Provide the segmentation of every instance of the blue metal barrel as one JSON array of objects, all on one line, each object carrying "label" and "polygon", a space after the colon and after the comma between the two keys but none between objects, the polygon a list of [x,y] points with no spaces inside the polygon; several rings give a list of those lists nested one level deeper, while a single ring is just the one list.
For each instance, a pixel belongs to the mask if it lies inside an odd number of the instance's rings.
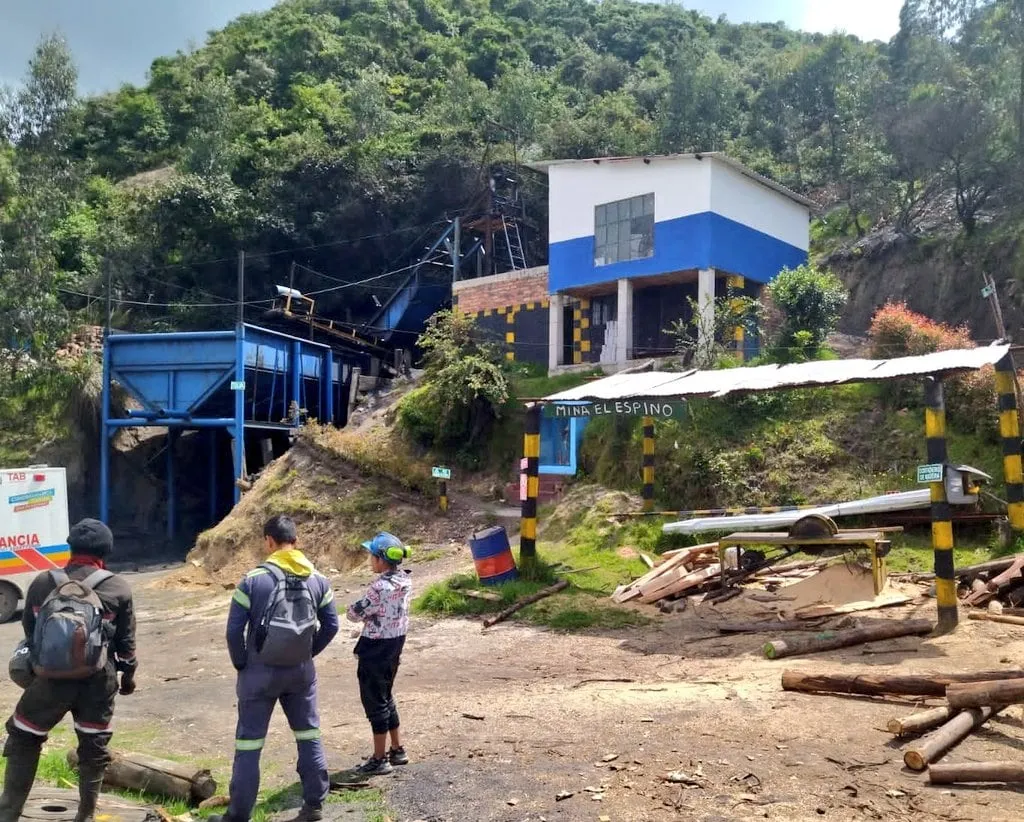
[{"label": "blue metal barrel", "polygon": [[473,534],[469,541],[470,548],[480,582],[486,585],[495,585],[517,578],[517,571],[506,531],[503,526],[495,526]]}]

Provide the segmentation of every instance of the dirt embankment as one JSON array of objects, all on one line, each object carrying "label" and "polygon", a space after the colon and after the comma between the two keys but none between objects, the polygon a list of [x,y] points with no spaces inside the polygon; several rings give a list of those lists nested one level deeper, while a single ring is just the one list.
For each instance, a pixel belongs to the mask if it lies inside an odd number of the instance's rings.
[{"label": "dirt embankment", "polygon": [[455,497],[447,514],[441,515],[436,500],[379,475],[367,474],[345,458],[304,436],[283,456],[270,465],[227,517],[200,535],[182,571],[164,579],[164,585],[230,585],[266,557],[261,528],[268,517],[281,513],[294,517],[300,528],[300,547],[323,572],[336,573],[366,562],[360,543],[382,529],[393,532],[416,549],[429,545],[446,545],[453,541],[462,543],[488,516],[472,498]]},{"label": "dirt embankment", "polygon": [[983,272],[989,273],[996,282],[1008,335],[1020,339],[1024,324],[1024,288],[1019,278],[1020,244],[1015,237],[958,239],[952,234],[930,237],[909,237],[880,231],[854,245],[823,257],[821,262],[837,274],[849,290],[850,298],[841,323],[841,330],[850,334],[861,334],[866,331],[877,308],[890,301],[906,302],[911,310],[952,325],[967,324],[976,340],[991,340],[998,336],[989,300],[982,297]]}]

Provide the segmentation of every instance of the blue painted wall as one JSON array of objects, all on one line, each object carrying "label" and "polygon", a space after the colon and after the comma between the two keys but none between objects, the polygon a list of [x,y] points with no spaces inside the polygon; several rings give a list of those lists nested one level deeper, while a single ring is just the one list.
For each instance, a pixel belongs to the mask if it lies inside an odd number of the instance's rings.
[{"label": "blue painted wall", "polygon": [[549,248],[549,292],[554,293],[570,288],[608,282],[623,278],[644,277],[682,270],[709,268],[740,275],[759,283],[767,283],[783,269],[796,267],[807,261],[807,252],[710,211],[655,224],[654,255],[648,258],[599,266],[594,265],[594,237],[590,236],[551,244]]},{"label": "blue painted wall", "polygon": [[543,474],[572,476],[576,474],[578,462],[578,451],[588,418],[560,418],[542,417],[540,435],[539,473]]}]

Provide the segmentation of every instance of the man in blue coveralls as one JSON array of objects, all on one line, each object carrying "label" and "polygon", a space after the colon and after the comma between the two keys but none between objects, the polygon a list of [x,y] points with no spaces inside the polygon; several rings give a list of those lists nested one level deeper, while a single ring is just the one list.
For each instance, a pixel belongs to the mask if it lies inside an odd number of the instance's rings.
[{"label": "man in blue coveralls", "polygon": [[279,701],[296,739],[298,751],[297,769],[302,786],[303,806],[296,820],[315,822],[322,819],[322,804],[330,789],[319,724],[316,671],[312,659],[325,649],[338,632],[339,620],[330,583],[297,548],[296,524],[287,516],[275,516],[264,525],[264,538],[269,556],[264,564],[249,572],[234,591],[227,624],[227,644],[237,676],[238,717],[229,806],[222,819],[228,822],[248,822],[258,798],[260,757],[273,709]]}]

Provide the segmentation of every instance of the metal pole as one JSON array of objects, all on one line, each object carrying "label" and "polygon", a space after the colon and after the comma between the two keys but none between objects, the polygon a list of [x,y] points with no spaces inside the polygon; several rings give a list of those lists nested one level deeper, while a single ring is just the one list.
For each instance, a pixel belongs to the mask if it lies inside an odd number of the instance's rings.
[{"label": "metal pole", "polygon": [[296,264],[294,260],[290,263],[289,278],[289,292],[286,298],[285,307],[286,312],[290,313],[291,309],[291,305],[292,293],[294,289],[294,283]]},{"label": "metal pole", "polygon": [[112,316],[112,273],[109,263],[106,263],[106,307],[105,330],[105,337],[109,336],[111,332]]},{"label": "metal pole", "polygon": [[951,508],[947,499],[945,481],[947,457],[946,436],[946,426],[942,380],[932,376],[925,381],[925,423],[927,442],[927,458],[929,463],[943,465],[942,480],[930,484],[932,532],[938,613],[938,631],[943,632],[953,631],[958,623],[958,604],[954,574],[954,543],[951,519]]},{"label": "metal pole", "polygon": [[439,484],[439,508],[442,513],[446,513],[448,509],[448,504],[447,485],[446,481],[441,480]]},{"label": "metal pole", "polygon": [[461,251],[461,226],[460,217],[456,216],[454,219],[452,250],[453,282],[459,281],[460,275]]},{"label": "metal pole", "polygon": [[245,260],[245,254],[244,250],[239,250],[238,254],[237,271],[238,316],[237,321],[239,329],[244,325],[244,282]]},{"label": "metal pole", "polygon": [[1022,467],[1021,440],[1015,381],[1015,370],[1012,358],[1009,353],[996,364],[996,385],[998,397],[999,425],[1002,446],[1004,473],[1009,522],[1014,533],[1024,531],[1024,467]]},{"label": "metal pole", "polygon": [[654,503],[654,458],[655,454],[654,421],[653,417],[644,417],[642,421],[643,429],[643,452],[642,473],[643,487],[642,491],[643,503],[643,511],[648,512],[653,511]]},{"label": "metal pole", "polygon": [[292,342],[291,351],[291,368],[290,372],[291,386],[291,403],[294,403],[294,416],[292,419],[292,424],[298,427],[301,416],[301,344],[297,340]]},{"label": "metal pole", "polygon": [[333,351],[328,349],[325,355],[325,367],[326,373],[323,380],[323,389],[325,393],[325,424],[334,425],[335,421],[334,414],[334,368]]},{"label": "metal pole", "polygon": [[166,451],[167,510],[167,538],[169,542],[174,540],[176,528],[176,500],[174,451],[178,432],[173,429],[168,429]]},{"label": "metal pole", "polygon": [[217,520],[218,505],[217,470],[217,429],[209,429],[207,433],[208,444],[209,470],[209,486],[208,491],[209,521],[211,525],[215,524]]},{"label": "metal pole", "polygon": [[524,456],[527,463],[526,468],[527,480],[526,493],[521,506],[520,551],[520,563],[532,563],[536,558],[537,514],[537,501],[539,490],[539,464],[541,405],[535,403],[527,406],[524,433]]},{"label": "metal pole", "polygon": [[110,405],[111,361],[109,323],[104,338],[103,353],[101,407],[100,460],[100,486],[99,519],[109,526],[110,465],[110,445],[109,441],[110,433]]}]

